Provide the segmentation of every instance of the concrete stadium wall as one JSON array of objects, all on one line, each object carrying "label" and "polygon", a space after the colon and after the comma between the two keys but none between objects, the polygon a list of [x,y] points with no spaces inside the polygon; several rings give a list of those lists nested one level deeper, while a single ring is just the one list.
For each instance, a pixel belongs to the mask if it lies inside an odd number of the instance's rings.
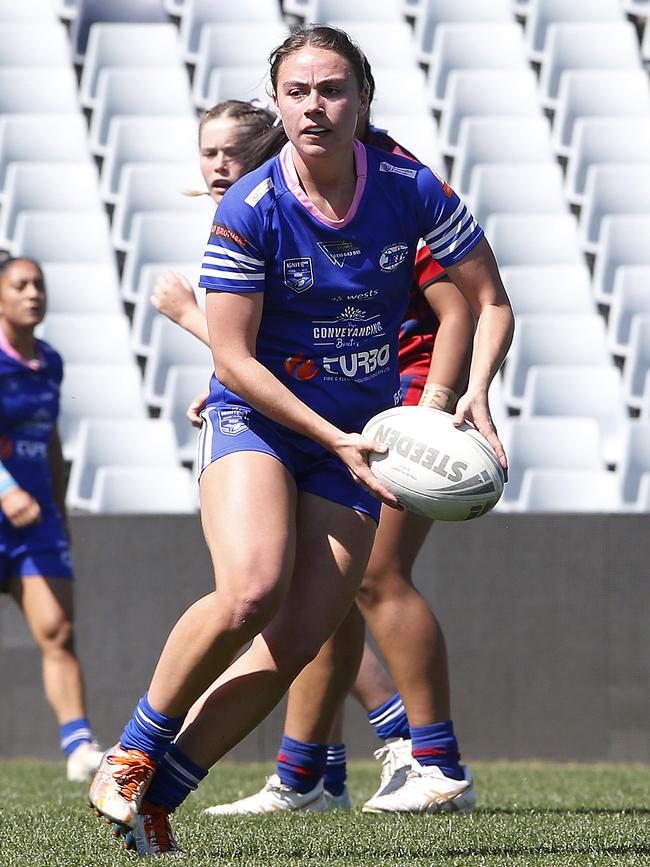
[{"label": "concrete stadium wall", "polygon": [[[650,761],[649,669],[650,665],[650,516],[581,516],[491,515],[471,524],[436,524],[416,565],[416,582],[435,609],[446,633],[451,663],[454,717],[466,759],[523,759],[591,761]],[[91,720],[103,745],[113,743],[146,685],[172,623],[192,601],[211,590],[211,571],[198,520],[190,516],[77,516],[72,519],[77,587],[77,646],[85,668]],[[0,756],[58,757],[56,725],[41,693],[39,656],[15,607],[7,597],[0,599]],[[281,708],[230,754],[237,760],[273,759],[282,727]],[[367,757],[379,745],[355,702],[348,701],[346,739],[351,757]]]}]

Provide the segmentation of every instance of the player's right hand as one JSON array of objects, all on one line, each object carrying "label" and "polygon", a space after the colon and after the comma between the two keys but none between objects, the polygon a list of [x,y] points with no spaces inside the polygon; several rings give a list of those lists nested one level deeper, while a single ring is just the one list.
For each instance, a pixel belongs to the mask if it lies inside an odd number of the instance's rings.
[{"label": "player's right hand", "polygon": [[357,482],[387,506],[401,511],[403,508],[397,499],[379,480],[372,472],[369,465],[369,457],[372,452],[384,454],[387,450],[387,445],[369,440],[358,434],[342,434],[332,450],[346,465]]},{"label": "player's right hand", "polygon": [[184,276],[172,271],[166,271],[159,275],[154,286],[153,293],[150,299],[153,306],[159,311],[178,324],[183,325],[182,321],[189,310],[197,306],[196,298],[192,287]]},{"label": "player's right hand", "polygon": [[205,391],[196,396],[189,405],[186,412],[186,416],[193,426],[201,428],[203,421],[200,415],[206,405],[210,393],[209,391]]},{"label": "player's right hand", "polygon": [[5,515],[12,525],[17,528],[23,528],[39,522],[41,519],[41,508],[37,501],[27,492],[19,487],[15,487],[4,494],[0,500],[0,506]]}]

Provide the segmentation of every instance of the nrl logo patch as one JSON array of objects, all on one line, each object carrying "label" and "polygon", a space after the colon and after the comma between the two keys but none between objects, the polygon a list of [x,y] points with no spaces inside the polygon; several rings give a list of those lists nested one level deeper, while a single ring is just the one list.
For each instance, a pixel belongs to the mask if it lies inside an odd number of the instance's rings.
[{"label": "nrl logo patch", "polygon": [[227,409],[219,410],[218,414],[219,420],[219,429],[222,434],[226,436],[236,436],[249,429],[248,410],[243,408]]},{"label": "nrl logo patch", "polygon": [[313,274],[311,257],[302,257],[301,258],[285,259],[283,262],[283,281],[286,286],[296,293],[300,293],[309,290],[313,285]]},{"label": "nrl logo patch", "polygon": [[408,255],[408,246],[403,243],[396,243],[385,246],[382,251],[379,260],[379,264],[382,270],[387,272],[391,272],[397,269],[406,259]]},{"label": "nrl logo patch", "polygon": [[348,241],[339,241],[335,242],[318,242],[318,246],[327,257],[331,263],[341,268],[345,265],[345,260],[350,257],[361,254],[360,248]]}]

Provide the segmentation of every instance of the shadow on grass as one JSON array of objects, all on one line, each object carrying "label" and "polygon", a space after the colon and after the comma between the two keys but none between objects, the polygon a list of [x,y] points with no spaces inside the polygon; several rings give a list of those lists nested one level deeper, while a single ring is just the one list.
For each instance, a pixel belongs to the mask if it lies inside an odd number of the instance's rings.
[{"label": "shadow on grass", "polygon": [[633,808],[615,808],[559,807],[496,807],[492,808],[484,807],[478,808],[477,813],[485,816],[492,815],[523,815],[532,814],[536,815],[555,814],[561,814],[566,816],[575,815],[612,815],[637,816],[650,815],[650,808],[643,807]]},{"label": "shadow on grass", "polygon": [[636,855],[641,856],[650,855],[650,844],[631,845],[625,845],[594,847],[578,846],[574,847],[546,846],[521,846],[503,847],[495,846],[454,848],[445,850],[444,853],[436,853],[447,857],[467,857],[472,856],[501,857],[512,857],[534,855],[542,857],[549,856],[587,855],[594,856],[623,856]]}]

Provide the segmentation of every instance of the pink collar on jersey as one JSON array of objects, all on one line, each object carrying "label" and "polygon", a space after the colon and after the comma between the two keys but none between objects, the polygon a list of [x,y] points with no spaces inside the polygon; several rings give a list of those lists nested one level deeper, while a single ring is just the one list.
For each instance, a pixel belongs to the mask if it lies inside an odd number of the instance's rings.
[{"label": "pink collar on jersey", "polygon": [[279,155],[282,172],[288,188],[304,207],[319,221],[332,228],[342,228],[349,224],[357,212],[365,187],[367,175],[367,158],[365,148],[362,143],[354,138],[353,142],[356,176],[357,176],[355,192],[351,205],[343,219],[333,220],[324,215],[309,198],[302,188],[293,160],[291,143],[289,142],[283,147]]},{"label": "pink collar on jersey", "polygon": [[38,357],[34,359],[27,359],[21,354],[11,345],[2,328],[0,328],[0,350],[15,360],[27,367],[33,370],[41,370],[44,365],[44,358],[40,347],[37,342],[37,349]]}]

